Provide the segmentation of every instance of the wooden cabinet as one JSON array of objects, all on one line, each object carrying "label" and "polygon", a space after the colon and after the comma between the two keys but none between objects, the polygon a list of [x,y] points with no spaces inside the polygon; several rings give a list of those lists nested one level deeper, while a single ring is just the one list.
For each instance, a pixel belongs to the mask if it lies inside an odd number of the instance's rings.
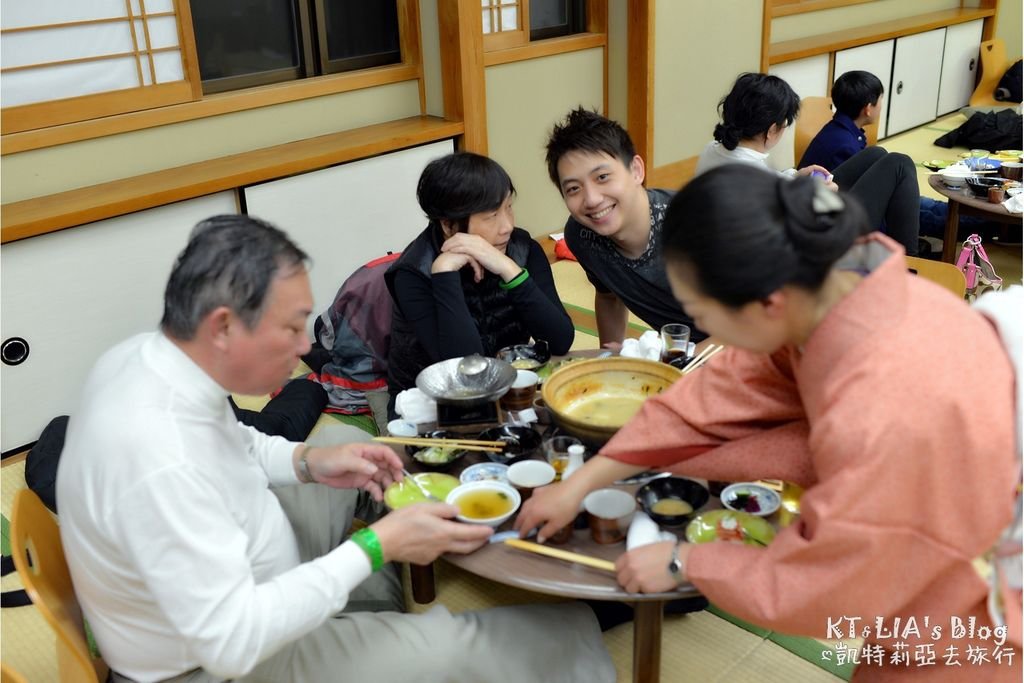
[{"label": "wooden cabinet", "polygon": [[[828,96],[830,90],[829,77],[829,55],[824,54],[773,65],[768,72],[786,81],[800,98]],[[770,152],[769,163],[780,170],[792,168],[798,160],[794,159],[794,127],[790,126],[784,133],[782,138]]]},{"label": "wooden cabinet", "polygon": [[0,440],[4,453],[36,440],[49,419],[60,414],[72,414],[81,397],[82,384],[97,357],[119,341],[138,333],[155,330],[162,315],[163,290],[175,256],[181,251],[194,224],[212,215],[238,212],[236,193],[227,191],[3,245],[2,254],[2,287],[3,339],[21,337],[28,343],[29,354],[19,365],[0,364]]},{"label": "wooden cabinet", "polygon": [[928,122],[935,120],[941,74],[941,68],[946,28],[901,37],[896,40],[894,55],[886,134],[890,136]]},{"label": "wooden cabinet", "polygon": [[944,115],[966,106],[975,87],[979,58],[979,49],[982,37],[983,20],[977,20],[970,22],[948,27],[946,31],[937,109],[937,115]]},{"label": "wooden cabinet", "polygon": [[876,76],[882,83],[884,91],[883,98],[883,104],[878,124],[879,138],[884,137],[887,123],[887,103],[890,98],[894,40],[884,41],[842,50],[835,53],[833,82],[846,72],[858,70],[870,72]]}]

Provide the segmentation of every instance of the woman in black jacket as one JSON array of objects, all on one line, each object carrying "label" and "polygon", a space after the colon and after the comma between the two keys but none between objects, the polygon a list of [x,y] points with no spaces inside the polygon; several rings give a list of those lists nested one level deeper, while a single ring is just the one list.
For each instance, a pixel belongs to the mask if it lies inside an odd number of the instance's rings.
[{"label": "woman in black jacket", "polygon": [[553,354],[566,354],[574,338],[573,326],[558,297],[545,253],[526,231],[515,227],[512,206],[515,190],[506,171],[490,158],[463,151],[434,160],[422,171],[417,190],[418,200],[430,223],[384,275],[395,304],[388,362],[389,413],[393,413],[394,398],[399,392],[415,385],[415,377],[424,367],[438,361],[475,353],[493,356],[501,347],[541,339],[547,341]]}]

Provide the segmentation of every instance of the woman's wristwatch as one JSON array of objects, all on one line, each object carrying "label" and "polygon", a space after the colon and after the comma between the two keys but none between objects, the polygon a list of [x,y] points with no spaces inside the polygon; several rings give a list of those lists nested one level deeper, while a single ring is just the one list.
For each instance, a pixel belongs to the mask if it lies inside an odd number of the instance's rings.
[{"label": "woman's wristwatch", "polygon": [[673,548],[672,552],[671,559],[668,565],[668,570],[671,575],[677,584],[682,583],[685,579],[682,573],[683,564],[679,557],[680,543],[677,542]]}]

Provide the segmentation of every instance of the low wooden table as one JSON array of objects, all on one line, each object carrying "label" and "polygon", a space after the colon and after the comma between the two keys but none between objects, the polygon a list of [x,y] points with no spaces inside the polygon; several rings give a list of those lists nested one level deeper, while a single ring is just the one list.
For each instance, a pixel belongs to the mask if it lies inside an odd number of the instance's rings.
[{"label": "low wooden table", "polygon": [[967,186],[955,190],[945,186],[939,174],[929,175],[929,186],[948,199],[948,210],[943,242],[942,260],[949,263],[954,263],[958,239],[959,215],[968,215],[1007,224],[1022,225],[1022,216],[1018,214],[1011,214],[1000,204],[989,203],[986,199],[975,197]]},{"label": "low wooden table", "polygon": [[[660,663],[663,608],[666,601],[699,596],[700,592],[688,582],[674,592],[650,594],[625,592],[619,585],[614,574],[585,566],[533,554],[497,543],[487,545],[467,555],[445,554],[443,560],[474,574],[507,585],[541,593],[570,598],[630,602],[634,604],[633,678],[636,683],[657,683],[660,678]],[[596,544],[587,530],[575,530],[572,540],[558,548],[612,561],[627,550],[624,542],[606,545]],[[414,601],[419,604],[431,603],[436,597],[433,566],[410,564],[410,576]],[[489,460],[483,453],[468,453],[449,474],[456,475],[472,464]],[[401,449],[398,454],[411,472],[426,471]],[[569,354],[573,356],[598,356],[601,350],[590,350]],[[713,341],[709,338],[696,345],[698,352]],[[704,508],[718,507],[718,500],[713,498]],[[632,494],[638,486],[625,487]],[[507,522],[500,530],[511,528],[511,522]],[[681,535],[683,528],[675,530]]]},{"label": "low wooden table", "polygon": [[[634,608],[633,679],[636,683],[655,683],[660,680],[660,666],[663,608],[665,601],[701,595],[699,591],[688,582],[677,591],[666,593],[628,593],[618,585],[615,574],[589,567],[527,552],[499,543],[487,545],[467,555],[450,554],[443,556],[447,562],[479,576],[507,585],[550,595],[579,599],[631,602]],[[589,529],[575,531],[572,539],[566,544],[553,547],[612,561],[626,551],[625,542],[601,546],[592,540]]]}]

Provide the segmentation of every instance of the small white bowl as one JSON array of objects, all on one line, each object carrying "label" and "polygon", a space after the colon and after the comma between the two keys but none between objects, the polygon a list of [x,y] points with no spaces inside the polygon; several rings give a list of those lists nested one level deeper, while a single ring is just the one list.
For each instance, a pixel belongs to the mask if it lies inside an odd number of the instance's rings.
[{"label": "small white bowl", "polygon": [[508,483],[508,475],[509,465],[500,463],[486,462],[471,465],[463,470],[459,478],[462,484],[481,481],[496,481],[502,483]]},{"label": "small white bowl", "polygon": [[532,488],[548,485],[554,481],[556,474],[555,468],[546,462],[535,460],[524,460],[510,465],[507,474],[508,483],[515,487]]},{"label": "small white bowl", "polygon": [[[760,484],[752,483],[735,483],[725,488],[720,495],[723,506],[731,510],[745,512],[757,516],[765,517],[777,511],[781,504],[781,498],[777,492]],[[741,496],[756,497],[759,510],[752,510],[743,505],[738,504],[737,498]]]},{"label": "small white bowl", "polygon": [[519,509],[521,502],[521,497],[518,491],[508,484],[494,481],[479,481],[459,485],[450,492],[445,499],[447,503],[458,507],[458,500],[463,496],[474,491],[488,490],[495,491],[511,499],[512,503],[511,508],[502,515],[488,518],[472,518],[464,516],[461,512],[457,516],[458,520],[466,523],[479,524],[495,527],[499,526],[510,518]]},{"label": "small white bowl", "polygon": [[411,422],[399,419],[390,421],[387,425],[388,435],[399,437],[414,437],[418,435],[418,430],[416,425]]},{"label": "small white bowl", "polygon": [[958,189],[963,187],[966,182],[966,178],[973,177],[973,173],[965,167],[958,166],[956,167],[948,167],[940,171],[939,175],[943,183],[951,189]]}]

